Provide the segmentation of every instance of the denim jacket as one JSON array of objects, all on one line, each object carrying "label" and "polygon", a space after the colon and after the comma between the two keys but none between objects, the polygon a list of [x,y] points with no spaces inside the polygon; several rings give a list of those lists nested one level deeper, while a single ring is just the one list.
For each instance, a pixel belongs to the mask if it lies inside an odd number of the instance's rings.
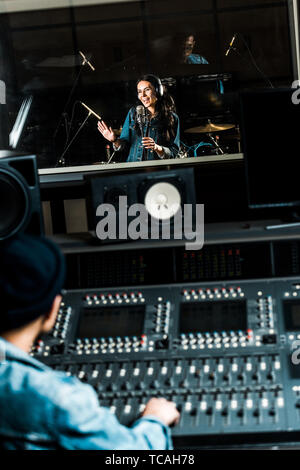
[{"label": "denim jacket", "polygon": [[[165,133],[166,130],[159,119],[154,118],[150,121],[147,133],[147,124],[144,125],[143,134],[153,138],[156,144],[161,145],[164,150],[164,154],[161,158],[156,152],[145,149],[146,156],[145,160],[166,159],[175,158],[179,151],[180,145],[180,128],[179,119],[177,115],[173,113],[175,124],[174,122],[175,138],[171,136],[170,140],[167,139]],[[137,133],[134,127],[135,121],[135,109],[133,106],[129,111],[125,120],[120,137],[121,146],[117,150],[129,150],[127,162],[142,161],[143,157],[143,153],[142,138]]]},{"label": "denim jacket", "polygon": [[0,447],[5,449],[50,450],[66,449],[73,450],[163,450],[172,448],[170,429],[154,416],[147,416],[136,421],[131,428],[121,425],[108,408],[100,407],[96,393],[90,385],[81,383],[77,378],[67,376],[64,372],[55,371],[30,356],[10,343],[0,338]]}]

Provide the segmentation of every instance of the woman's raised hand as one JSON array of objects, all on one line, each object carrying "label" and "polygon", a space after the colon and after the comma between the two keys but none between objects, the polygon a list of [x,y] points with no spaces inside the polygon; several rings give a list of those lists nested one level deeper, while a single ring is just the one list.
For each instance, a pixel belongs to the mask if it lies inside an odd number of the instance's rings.
[{"label": "woman's raised hand", "polygon": [[116,140],[116,136],[114,132],[111,127],[108,127],[104,121],[98,121],[98,122],[97,126],[99,131],[103,136],[106,139],[111,142],[113,142]]}]

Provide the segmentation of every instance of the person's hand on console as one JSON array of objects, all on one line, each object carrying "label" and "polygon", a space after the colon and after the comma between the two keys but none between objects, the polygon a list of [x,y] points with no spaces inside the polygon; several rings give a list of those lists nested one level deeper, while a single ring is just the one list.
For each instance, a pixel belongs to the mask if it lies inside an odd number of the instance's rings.
[{"label": "person's hand on console", "polygon": [[178,423],[180,418],[180,414],[176,407],[175,403],[167,400],[164,398],[152,398],[147,403],[142,416],[152,415],[156,417],[162,421],[162,422],[168,426],[174,425]]}]

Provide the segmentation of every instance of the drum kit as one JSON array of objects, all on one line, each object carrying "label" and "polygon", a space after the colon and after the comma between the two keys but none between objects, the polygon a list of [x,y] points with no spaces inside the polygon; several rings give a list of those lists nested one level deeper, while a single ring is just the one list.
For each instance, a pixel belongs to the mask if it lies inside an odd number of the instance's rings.
[{"label": "drum kit", "polygon": [[187,134],[204,134],[207,141],[203,140],[191,146],[182,143],[178,156],[178,158],[185,158],[191,156],[198,156],[199,150],[203,151],[204,149],[204,154],[208,155],[213,154],[221,155],[225,154],[225,152],[218,142],[219,138],[216,134],[225,131],[236,128],[236,131],[232,134],[226,136],[225,140],[228,139],[240,141],[240,135],[239,130],[234,124],[230,123],[212,123],[209,118],[206,124],[186,129],[184,132]]}]

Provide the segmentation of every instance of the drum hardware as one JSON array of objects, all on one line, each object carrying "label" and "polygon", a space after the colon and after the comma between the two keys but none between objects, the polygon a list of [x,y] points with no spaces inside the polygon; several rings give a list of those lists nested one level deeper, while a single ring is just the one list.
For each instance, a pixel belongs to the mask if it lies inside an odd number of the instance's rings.
[{"label": "drum hardware", "polygon": [[116,136],[120,136],[122,131],[122,127],[118,128],[120,129],[112,129]]},{"label": "drum hardware", "polygon": [[214,145],[216,150],[217,150],[218,153],[224,154],[225,153],[219,144],[217,140],[218,140],[216,137],[215,139],[211,133],[209,133],[208,136],[210,138]]},{"label": "drum hardware", "polygon": [[198,157],[197,152],[197,150],[201,147],[208,147],[212,148],[212,144],[210,143],[201,141],[201,142],[195,144],[191,146],[186,145],[184,142],[181,142],[179,153],[177,154],[177,158],[179,158]]},{"label": "drum hardware", "polygon": [[180,148],[178,154],[177,153],[176,158],[182,158],[180,159],[187,158],[188,158],[189,154],[188,156],[188,147],[185,146],[185,144],[181,144],[183,145],[180,145]]}]

